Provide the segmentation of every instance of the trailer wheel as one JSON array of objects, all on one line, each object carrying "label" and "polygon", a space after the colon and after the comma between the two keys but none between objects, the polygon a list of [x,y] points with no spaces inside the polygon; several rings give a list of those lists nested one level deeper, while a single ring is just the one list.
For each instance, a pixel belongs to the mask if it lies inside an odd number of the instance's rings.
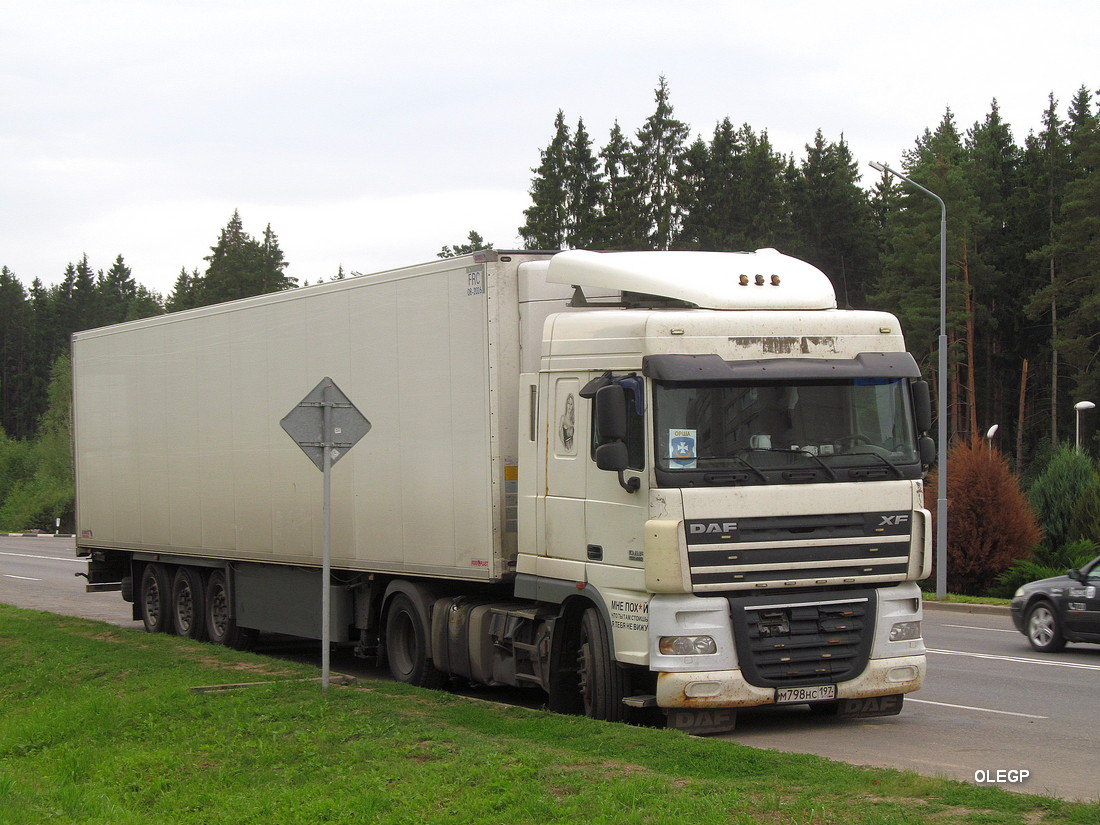
[{"label": "trailer wheel", "polygon": [[206,632],[211,642],[240,650],[249,648],[257,635],[255,631],[237,627],[225,573],[220,570],[213,570],[206,584],[204,612]]},{"label": "trailer wheel", "polygon": [[435,667],[430,658],[431,649],[429,631],[419,611],[407,595],[399,592],[392,597],[386,609],[385,638],[385,648],[390,672],[397,681],[425,688],[438,689],[444,685],[445,675]]},{"label": "trailer wheel", "polygon": [[171,594],[171,607],[172,629],[175,634],[182,637],[198,640],[205,640],[207,631],[205,612],[205,587],[202,575],[198,569],[190,567],[179,567],[176,572],[173,582]]},{"label": "trailer wheel", "polygon": [[146,631],[152,633],[167,632],[171,630],[169,603],[171,585],[167,569],[162,564],[152,563],[146,565],[142,573],[140,588],[140,607],[141,617]]},{"label": "trailer wheel", "polygon": [[625,693],[625,673],[612,656],[607,630],[596,609],[587,608],[580,622],[577,644],[577,659],[579,687],[585,715],[590,718],[615,722],[624,721],[626,710],[623,700]]}]

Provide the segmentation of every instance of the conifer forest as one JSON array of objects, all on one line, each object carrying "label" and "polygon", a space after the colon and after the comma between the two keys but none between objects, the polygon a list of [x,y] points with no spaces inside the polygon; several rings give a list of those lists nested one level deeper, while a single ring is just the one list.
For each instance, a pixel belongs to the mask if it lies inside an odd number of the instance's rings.
[{"label": "conifer forest", "polygon": [[[910,350],[935,389],[940,315],[940,206],[929,194],[867,164],[881,160],[944,200],[947,212],[948,433],[952,449],[994,448],[1014,482],[1026,490],[1042,533],[1052,533],[1033,487],[1047,477],[1075,436],[1075,402],[1100,399],[1100,107],[1095,92],[1084,85],[1065,101],[1052,94],[1025,135],[1003,120],[995,99],[981,122],[959,124],[950,108],[894,158],[854,158],[843,135],[807,134],[803,152],[787,155],[773,147],[766,128],[724,119],[715,124],[689,124],[677,119],[668,82],[658,80],[652,114],[639,125],[614,125],[602,140],[588,133],[583,116],[548,113],[548,140],[532,170],[529,207],[515,219],[525,249],[656,249],[734,251],[771,247],[813,263],[832,278],[840,306],[886,310],[898,316]],[[68,341],[74,331],[296,286],[270,225],[259,239],[250,236],[235,212],[206,257],[206,270],[181,271],[170,295],[162,296],[142,287],[121,253],[105,270],[83,257],[68,265],[56,286],[42,286],[59,273],[18,273],[0,266],[0,530],[53,529],[56,517],[71,522],[72,497],[68,426]],[[1083,504],[1066,517],[1077,526],[1060,540],[1061,548],[1095,538],[1100,509],[1100,492],[1095,504]],[[1099,410],[1082,418],[1089,488],[1094,482]],[[442,247],[441,258],[483,245],[480,234],[471,231],[468,243]],[[426,259],[442,239],[425,239]],[[985,435],[994,423],[999,429],[989,445]],[[1018,563],[1030,549],[1008,553]]]}]

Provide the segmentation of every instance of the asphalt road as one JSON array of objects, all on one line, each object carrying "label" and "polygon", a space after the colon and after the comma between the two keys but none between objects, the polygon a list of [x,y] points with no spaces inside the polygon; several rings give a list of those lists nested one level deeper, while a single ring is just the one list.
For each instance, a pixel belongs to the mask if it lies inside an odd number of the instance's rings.
[{"label": "asphalt road", "polygon": [[[843,721],[815,716],[804,707],[741,712],[735,731],[722,738],[757,747],[819,755],[853,764],[902,769],[1023,792],[1094,801],[1100,800],[1095,780],[1096,764],[1094,696],[1100,673],[1100,645],[1072,645],[1059,654],[1036,654],[1013,628],[1006,611],[968,613],[928,605],[923,626],[928,653],[928,677],[922,690],[907,697],[900,716],[860,721]],[[75,577],[85,566],[75,558],[72,539],[0,537],[0,603],[82,617],[140,629],[117,592],[84,593],[84,579]],[[316,643],[294,642],[283,637],[264,640],[259,652],[319,659]],[[374,678],[382,675],[340,652],[333,654],[333,670]],[[477,695],[510,701],[510,692],[485,691]]]}]

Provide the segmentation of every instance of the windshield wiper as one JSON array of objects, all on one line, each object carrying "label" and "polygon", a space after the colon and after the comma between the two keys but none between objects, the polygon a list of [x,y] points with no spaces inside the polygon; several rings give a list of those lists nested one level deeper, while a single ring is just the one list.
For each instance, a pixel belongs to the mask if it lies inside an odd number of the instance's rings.
[{"label": "windshield wiper", "polygon": [[838,477],[832,469],[815,454],[805,449],[800,449],[796,452],[810,457],[826,471],[832,481],[839,481]]},{"label": "windshield wiper", "polygon": [[781,453],[789,455],[795,453],[811,457],[816,463],[824,469],[832,481],[840,481],[835,472],[818,457],[808,450],[802,448],[794,449],[753,447],[740,450],[737,455],[731,456],[736,460],[753,469],[764,479],[763,473],[758,470],[740,455],[746,452],[770,452]]},{"label": "windshield wiper", "polygon": [[896,464],[884,456],[877,452],[867,451],[848,451],[839,455],[843,456],[864,455],[873,456],[877,458],[889,467],[895,473],[898,478],[903,478],[904,474]]}]

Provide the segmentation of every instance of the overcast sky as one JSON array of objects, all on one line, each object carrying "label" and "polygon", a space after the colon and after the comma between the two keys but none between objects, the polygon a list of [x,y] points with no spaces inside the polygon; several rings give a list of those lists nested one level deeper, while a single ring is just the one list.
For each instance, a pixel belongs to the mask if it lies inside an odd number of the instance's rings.
[{"label": "overcast sky", "polygon": [[676,116],[708,139],[722,117],[767,132],[777,150],[800,157],[819,127],[828,141],[845,137],[868,179],[870,159],[892,164],[951,108],[961,131],[985,118],[995,97],[1018,142],[1037,129],[1051,92],[1064,110],[1078,88],[1100,89],[1100,4],[1096,0],[880,2],[779,0],[561,0],[529,2],[402,0],[304,3],[300,0],[0,0],[0,261],[24,281],[57,282],[68,264],[87,254],[94,269],[107,269],[121,253],[140,283],[167,294],[181,268],[205,270],[204,259],[235,208],[254,237],[271,223],[295,277],[313,282],[344,270],[367,272],[425,261],[475,228],[498,247],[516,247],[531,178],[559,108],[572,128],[581,116],[598,148],[616,119],[631,136],[654,109],[653,92],[661,75],[667,77]]}]

